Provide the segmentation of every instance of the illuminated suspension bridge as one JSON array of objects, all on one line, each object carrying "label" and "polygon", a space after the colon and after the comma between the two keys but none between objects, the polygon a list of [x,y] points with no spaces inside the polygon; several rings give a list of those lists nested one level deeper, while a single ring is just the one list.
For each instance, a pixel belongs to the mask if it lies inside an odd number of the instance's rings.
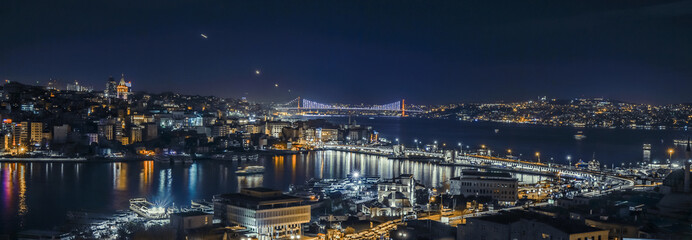
[{"label": "illuminated suspension bridge", "polygon": [[284,104],[280,104],[276,106],[276,110],[296,110],[300,111],[325,110],[352,111],[381,111],[398,112],[402,112],[402,115],[409,111],[417,112],[416,110],[412,110],[406,109],[405,100],[398,101],[386,104],[366,106],[362,105],[331,104],[320,103],[318,102],[306,99],[302,99],[299,97]]}]

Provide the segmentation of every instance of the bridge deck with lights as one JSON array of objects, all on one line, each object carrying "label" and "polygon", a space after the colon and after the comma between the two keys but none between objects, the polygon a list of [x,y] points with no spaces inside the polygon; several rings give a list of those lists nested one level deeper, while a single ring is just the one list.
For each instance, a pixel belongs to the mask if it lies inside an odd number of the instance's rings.
[{"label": "bridge deck with lights", "polygon": [[371,111],[394,112],[401,112],[403,116],[407,112],[422,112],[421,110],[415,109],[406,109],[405,100],[398,101],[386,104],[366,106],[356,106],[344,104],[327,104],[309,100],[298,97],[284,104],[280,104],[274,107],[277,110],[282,110],[286,111],[291,110],[303,111],[324,110],[351,111]]}]

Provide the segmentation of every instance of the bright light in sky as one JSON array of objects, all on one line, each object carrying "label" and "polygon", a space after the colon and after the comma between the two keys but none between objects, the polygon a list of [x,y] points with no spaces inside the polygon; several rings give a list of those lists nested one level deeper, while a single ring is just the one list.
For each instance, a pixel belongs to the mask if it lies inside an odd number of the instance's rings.
[{"label": "bright light in sky", "polygon": [[207,39],[208,37],[204,34],[200,34],[203,38]]}]

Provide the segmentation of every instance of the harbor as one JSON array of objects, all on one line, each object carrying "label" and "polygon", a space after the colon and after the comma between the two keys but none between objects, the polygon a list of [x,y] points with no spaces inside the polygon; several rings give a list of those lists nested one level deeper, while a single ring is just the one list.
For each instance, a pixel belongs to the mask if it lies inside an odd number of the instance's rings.
[{"label": "harbor", "polygon": [[[152,202],[168,202],[185,205],[196,199],[210,199],[221,192],[235,192],[242,188],[263,186],[290,192],[291,186],[303,185],[312,179],[344,179],[357,170],[362,177],[378,177],[382,179],[391,179],[410,172],[416,180],[426,186],[443,189],[450,179],[459,175],[466,169],[473,168],[488,171],[507,171],[523,185],[522,194],[535,198],[544,198],[551,195],[531,192],[530,188],[538,183],[545,185],[562,185],[555,182],[549,184],[545,181],[553,181],[555,174],[550,172],[544,173],[512,167],[508,163],[494,164],[472,161],[464,163],[446,163],[442,154],[434,157],[418,156],[397,157],[384,150],[377,154],[365,152],[318,149],[299,153],[275,155],[261,152],[232,152],[210,156],[206,158],[196,158],[191,162],[183,160],[178,162],[155,161],[150,158],[134,159],[102,160],[81,162],[7,162],[0,164],[4,183],[11,191],[6,193],[14,206],[7,212],[13,216],[4,221],[18,222],[22,218],[29,225],[39,228],[63,224],[68,210],[85,209],[84,204],[78,204],[82,198],[95,199],[89,202],[102,204],[86,206],[90,211],[105,212],[129,209],[129,199],[143,197]],[[601,166],[607,169],[640,169],[636,170],[616,170],[619,175],[637,177],[637,184],[653,183],[661,180],[651,176],[665,176],[666,173],[637,167],[642,157],[640,144],[628,143],[632,150],[620,150],[619,159],[634,159],[630,162],[624,161],[613,164],[612,153],[595,152]],[[484,145],[498,155],[512,157],[515,161],[520,158],[524,161],[535,161],[535,156],[528,154],[520,155],[522,147],[512,143],[512,138],[503,138],[503,134],[514,135],[516,130],[506,128],[501,125],[488,128],[485,135],[474,141],[466,140],[463,144],[464,150],[475,142],[489,143],[504,140],[500,145]],[[22,193],[21,186],[27,186],[35,181],[46,181],[45,179],[61,180],[64,191],[75,192],[89,187],[76,182],[77,179],[89,179],[105,188],[84,192],[79,195],[62,195],[49,188],[46,193],[56,195],[55,201],[37,204],[35,190],[29,189]],[[593,156],[593,150],[580,156],[579,151],[561,153],[562,157],[550,154],[555,151],[544,147],[541,151],[543,161],[549,164],[569,165],[587,168]],[[597,131],[612,131],[584,129],[584,133],[588,138],[578,141],[571,137],[575,131],[565,131],[563,142],[580,145],[589,144],[601,138],[591,138],[602,134]],[[427,145],[431,146],[435,139],[429,136],[417,136],[417,142],[409,139],[399,139],[409,149],[424,149]],[[667,152],[657,152],[661,140],[652,140],[651,161],[664,161],[669,157]],[[255,174],[245,174],[237,172],[252,166],[263,166],[265,171]],[[318,204],[326,198],[316,192],[303,192],[296,196],[308,197],[314,195]],[[590,189],[607,188],[609,184],[596,186],[584,181],[578,184],[579,188]],[[34,214],[44,207],[66,210],[42,214],[40,218]],[[501,147],[512,144],[511,155]],[[438,145],[450,142],[438,137]],[[383,119],[363,119],[375,123]],[[482,141],[487,138],[499,138],[491,141]],[[685,149],[677,149],[673,156],[680,152]],[[430,139],[426,145],[423,139]],[[547,189],[557,191],[553,186]],[[545,142],[553,142],[550,137]],[[540,127],[534,133],[542,131]],[[501,129],[497,133],[493,129]],[[369,200],[365,198],[356,201]]]}]

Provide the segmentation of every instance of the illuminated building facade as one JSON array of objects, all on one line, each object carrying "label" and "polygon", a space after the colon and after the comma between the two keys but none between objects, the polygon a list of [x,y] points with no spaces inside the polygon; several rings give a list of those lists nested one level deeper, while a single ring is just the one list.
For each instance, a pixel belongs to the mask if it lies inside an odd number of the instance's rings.
[{"label": "illuminated building facade", "polygon": [[79,84],[78,81],[75,80],[73,84],[67,84],[66,90],[68,91],[85,92],[89,92],[93,90],[89,87],[84,86]]},{"label": "illuminated building facade", "polygon": [[117,98],[125,100],[127,100],[129,95],[131,94],[131,82],[125,82],[124,75],[123,73],[121,80],[116,87],[116,94]]},{"label": "illuminated building facade", "polygon": [[21,122],[21,123],[17,125],[19,130],[19,143],[21,147],[25,147],[29,145],[30,135],[30,123],[28,122]]},{"label": "illuminated building facade", "polygon": [[282,129],[286,127],[290,127],[292,125],[291,124],[287,122],[271,121],[267,121],[269,122],[265,122],[265,134],[266,134],[273,137],[278,138],[282,132]]},{"label": "illuminated building facade", "polygon": [[317,136],[319,136],[319,140],[323,142],[337,141],[339,136],[338,129],[324,129],[320,128],[319,130],[318,128],[318,132]]},{"label": "illuminated building facade", "polygon": [[142,139],[143,131],[144,127],[138,126],[132,126],[131,129],[130,133],[131,143],[134,143],[141,142],[143,138]]},{"label": "illuminated building facade", "polygon": [[398,177],[390,180],[383,181],[377,185],[378,193],[378,201],[383,202],[387,198],[398,192],[410,200],[411,205],[415,205],[415,190],[416,184],[415,180],[411,174],[403,174]]},{"label": "illuminated building facade", "polygon": [[311,206],[303,203],[303,199],[286,195],[280,191],[259,187],[257,188],[247,188],[241,189],[240,193],[223,194],[214,197],[214,212],[217,217],[227,224],[237,224],[245,227],[255,234],[259,240],[272,239],[289,238],[302,235],[301,224],[310,222]]},{"label": "illuminated building facade", "polygon": [[32,122],[30,127],[31,127],[30,141],[32,144],[41,143],[41,142],[43,138],[43,123],[39,122]]},{"label": "illuminated building facade", "polygon": [[456,177],[450,179],[450,194],[454,195],[475,196],[487,196],[502,203],[513,203],[517,201],[518,181],[517,179],[512,177],[509,173],[503,172],[489,172],[467,171],[463,171],[462,176]]},{"label": "illuminated building facade", "polygon": [[646,163],[650,163],[651,161],[651,144],[643,144],[643,161]]}]

